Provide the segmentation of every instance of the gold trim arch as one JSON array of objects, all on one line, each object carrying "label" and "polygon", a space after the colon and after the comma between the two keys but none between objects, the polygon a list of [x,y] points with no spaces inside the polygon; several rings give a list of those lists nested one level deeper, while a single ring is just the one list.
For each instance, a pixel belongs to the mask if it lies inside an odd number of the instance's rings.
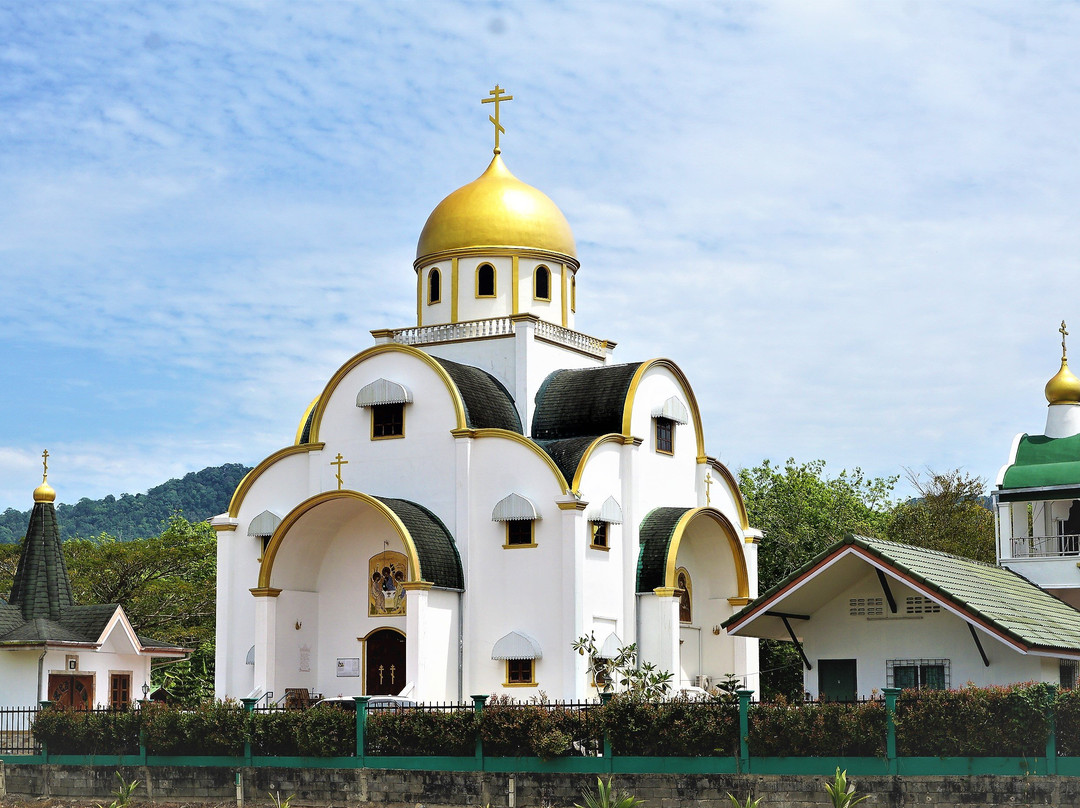
[{"label": "gold trim arch", "polygon": [[656,358],[642,363],[635,373],[630,383],[623,409],[622,428],[623,435],[630,437],[633,407],[638,389],[645,374],[654,367],[661,367],[670,371],[676,378],[687,396],[696,430],[697,443],[696,450],[698,463],[707,463],[707,457],[705,453],[703,428],[700,410],[693,390],[682,370],[671,360],[663,358]]},{"label": "gold trim arch", "polygon": [[456,386],[445,370],[433,357],[414,347],[393,343],[387,343],[374,346],[355,355],[339,368],[327,383],[315,407],[309,438],[312,443],[318,442],[321,423],[328,402],[337,387],[348,373],[372,356],[390,352],[402,353],[413,357],[428,365],[444,383],[451,398],[455,411],[456,429],[467,428],[464,403]]},{"label": "gold trim arch", "polygon": [[709,507],[702,507],[689,510],[677,522],[670,539],[666,561],[664,587],[677,588],[677,569],[676,562],[679,547],[686,529],[697,518],[709,518],[718,525],[726,537],[735,562],[737,585],[737,597],[742,598],[749,597],[749,582],[748,573],[742,540],[738,532],[727,517],[719,510]]},{"label": "gold trim arch", "polygon": [[403,543],[409,562],[411,576],[410,581],[420,581],[422,573],[418,552],[409,532],[398,516],[387,506],[372,496],[351,490],[339,490],[320,493],[298,504],[282,521],[272,536],[263,557],[259,570],[258,589],[269,589],[275,558],[280,547],[293,525],[305,514],[324,503],[340,499],[354,499],[373,508],[383,516],[397,532]]},{"label": "gold trim arch", "polygon": [[717,471],[730,486],[734,494],[734,498],[736,506],[739,512],[741,526],[743,530],[750,529],[749,521],[744,499],[740,487],[736,478],[727,466],[715,458],[708,458],[708,464],[710,468]]},{"label": "gold trim arch", "polygon": [[267,470],[283,458],[293,455],[322,450],[325,444],[312,442],[304,444],[288,446],[273,453],[262,460],[240,480],[234,492],[228,508],[228,514],[230,518],[236,518],[245,497],[256,480]]}]

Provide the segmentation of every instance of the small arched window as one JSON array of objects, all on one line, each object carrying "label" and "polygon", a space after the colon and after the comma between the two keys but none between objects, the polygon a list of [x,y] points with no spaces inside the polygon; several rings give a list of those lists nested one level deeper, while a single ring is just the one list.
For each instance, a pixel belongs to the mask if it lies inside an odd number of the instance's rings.
[{"label": "small arched window", "polygon": [[692,622],[692,584],[689,574],[685,568],[679,567],[676,574],[677,592],[679,600],[679,619],[681,623],[688,623]]},{"label": "small arched window", "polygon": [[441,272],[436,268],[432,268],[429,273],[428,280],[428,303],[431,304],[439,303],[441,300]]},{"label": "small arched window", "polygon": [[496,278],[495,269],[492,265],[484,263],[477,268],[476,275],[476,297],[495,297],[496,293]]},{"label": "small arched window", "polygon": [[534,275],[534,298],[540,300],[551,300],[551,295],[550,291],[551,281],[550,270],[545,266],[541,265],[536,268]]}]

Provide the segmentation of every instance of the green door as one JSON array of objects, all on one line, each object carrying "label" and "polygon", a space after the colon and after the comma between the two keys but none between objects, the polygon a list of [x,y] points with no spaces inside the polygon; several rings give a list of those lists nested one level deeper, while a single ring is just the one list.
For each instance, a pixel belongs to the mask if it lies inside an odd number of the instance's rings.
[{"label": "green door", "polygon": [[825,701],[855,701],[857,693],[856,668],[856,659],[842,659],[832,660],[824,659],[818,660],[819,682],[819,697]]}]

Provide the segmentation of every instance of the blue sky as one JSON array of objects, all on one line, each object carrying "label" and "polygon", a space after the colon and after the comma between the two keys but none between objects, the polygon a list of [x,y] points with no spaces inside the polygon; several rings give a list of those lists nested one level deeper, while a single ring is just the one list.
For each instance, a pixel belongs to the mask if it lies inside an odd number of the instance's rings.
[{"label": "blue sky", "polygon": [[1074,321],[1080,353],[1080,160],[1080,4],[1047,2],[535,3],[27,3],[0,0],[0,335],[3,430],[0,434],[0,507],[28,508],[46,446],[60,502],[140,490],[208,465],[255,461],[290,442],[304,408],[342,361],[371,344],[369,330],[415,323],[413,251],[426,216],[444,195],[480,174],[490,157],[491,128],[480,100],[497,81],[516,97],[502,109],[504,158],[516,175],[552,196],[574,228],[581,261],[577,327],[618,343],[616,361],[667,356],[686,370],[704,411],[708,450],[735,468],[769,458],[825,459],[832,474],[858,465],[874,476],[959,467],[992,480],[1017,431],[1043,431],[1043,384],[1058,368],[1060,319]]}]

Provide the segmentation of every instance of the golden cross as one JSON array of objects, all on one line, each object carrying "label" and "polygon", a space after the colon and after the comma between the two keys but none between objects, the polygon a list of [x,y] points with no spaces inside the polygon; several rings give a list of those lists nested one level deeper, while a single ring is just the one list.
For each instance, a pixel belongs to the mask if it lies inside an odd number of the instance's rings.
[{"label": "golden cross", "polygon": [[1066,323],[1062,319],[1061,326],[1058,330],[1062,335],[1062,351],[1063,349],[1062,362],[1066,361],[1067,356],[1066,349],[1066,342],[1065,338],[1069,333],[1066,329]]},{"label": "golden cross", "polygon": [[494,97],[482,99],[482,103],[494,103],[494,116],[489,116],[489,121],[495,126],[495,143],[494,154],[498,155],[501,153],[500,144],[500,133],[505,133],[505,130],[500,123],[500,117],[499,104],[504,101],[513,100],[513,96],[504,96],[505,90],[496,84],[495,88],[489,92],[489,95]]},{"label": "golden cross", "polygon": [[336,477],[338,485],[338,490],[341,490],[343,485],[343,480],[341,474],[341,466],[346,464],[350,461],[343,460],[343,455],[339,452],[336,456],[335,460],[330,462],[330,465],[337,466]]},{"label": "golden cross", "polygon": [[711,472],[708,472],[704,480],[706,487],[706,505],[710,506],[711,504],[710,490],[711,484],[716,481],[711,477]]},{"label": "golden cross", "polygon": [[43,483],[47,481],[48,462],[48,458],[49,454],[47,450],[44,450],[42,455],[43,459]]}]

